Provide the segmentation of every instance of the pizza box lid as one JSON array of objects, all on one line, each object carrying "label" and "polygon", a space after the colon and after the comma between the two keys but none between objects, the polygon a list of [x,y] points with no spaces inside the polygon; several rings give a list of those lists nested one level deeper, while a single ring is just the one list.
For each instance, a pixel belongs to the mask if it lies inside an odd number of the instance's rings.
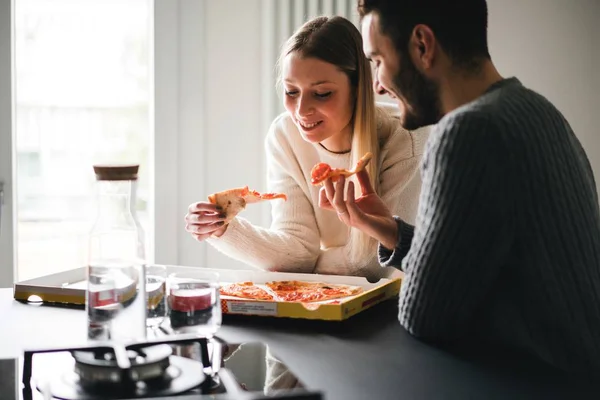
[{"label": "pizza box lid", "polygon": [[[220,296],[223,314],[232,314],[324,320],[344,320],[374,305],[398,295],[403,274],[397,270],[387,278],[383,278],[376,282],[369,282],[365,277],[260,271],[262,270],[245,270],[202,268],[202,270],[217,272],[221,284],[250,281],[260,285],[269,281],[284,280],[294,280],[335,284],[345,284],[363,287],[362,292],[354,296],[322,302],[310,303],[267,301],[241,299],[228,296]],[[86,268],[82,267],[16,283],[14,287],[14,299],[22,301],[30,301],[78,307],[85,307],[85,293],[87,285]],[[167,274],[199,269],[201,267],[179,266],[167,266]]]}]

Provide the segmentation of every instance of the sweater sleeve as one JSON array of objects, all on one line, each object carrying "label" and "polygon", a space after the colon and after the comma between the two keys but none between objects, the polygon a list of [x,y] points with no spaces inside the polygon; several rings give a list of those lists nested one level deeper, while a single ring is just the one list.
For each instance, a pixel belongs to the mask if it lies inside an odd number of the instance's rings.
[{"label": "sweater sleeve", "polygon": [[379,262],[382,267],[394,267],[402,270],[402,262],[410,249],[410,248],[414,234],[414,226],[407,223],[397,216],[393,216],[398,226],[398,241],[394,249],[387,249],[379,243],[378,250],[378,254]]},{"label": "sweater sleeve", "polygon": [[277,119],[272,125],[265,143],[268,174],[268,192],[286,193],[287,201],[275,200],[271,202],[272,212],[272,223],[270,228],[257,227],[242,217],[237,217],[232,221],[223,235],[218,238],[209,238],[207,242],[226,255],[260,269],[287,272],[312,272],[320,250],[320,237],[314,214],[312,204],[301,186],[302,172],[290,145],[279,137],[284,133],[278,131],[278,124],[285,122]]},{"label": "sweater sleeve", "polygon": [[[379,179],[379,192],[383,201],[393,213],[412,220],[415,215],[408,210],[415,209],[418,202],[420,185],[414,181],[420,181],[419,168],[422,152],[416,149],[411,133],[399,128],[389,139],[381,150],[382,158]],[[368,276],[379,277],[384,272],[378,262],[375,254],[370,258],[365,260],[351,261],[348,257],[350,244],[343,246],[324,250],[317,261],[315,272],[327,274]]]},{"label": "sweater sleeve", "polygon": [[423,186],[417,222],[411,247],[404,261],[405,278],[400,291],[399,321],[413,335],[431,341],[444,341],[453,339],[468,329],[468,321],[477,311],[498,276],[513,242],[512,198],[509,192],[509,180],[511,175],[510,156],[502,139],[488,117],[480,110],[455,115],[441,121],[437,130],[433,132],[423,165]]}]

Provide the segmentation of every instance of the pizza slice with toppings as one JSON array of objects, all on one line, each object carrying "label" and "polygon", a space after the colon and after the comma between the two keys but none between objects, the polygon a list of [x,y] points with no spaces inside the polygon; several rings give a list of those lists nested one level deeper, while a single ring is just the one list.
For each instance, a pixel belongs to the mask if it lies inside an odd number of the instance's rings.
[{"label": "pizza slice with toppings", "polygon": [[272,294],[269,293],[264,289],[256,285],[252,282],[239,282],[221,286],[220,290],[220,294],[230,296],[246,299],[271,301],[275,300]]},{"label": "pizza slice with toppings", "polygon": [[225,224],[227,224],[245,208],[247,204],[270,200],[279,199],[287,200],[287,196],[285,194],[277,193],[264,193],[262,194],[245,186],[241,188],[235,188],[212,194],[208,196],[208,201],[221,207],[226,215]]},{"label": "pizza slice with toppings", "polygon": [[328,163],[319,163],[314,166],[311,171],[311,183],[314,185],[319,185],[329,178],[335,181],[341,176],[349,177],[363,170],[371,160],[372,156],[372,152],[367,152],[361,159],[360,158],[352,170],[333,168]]}]

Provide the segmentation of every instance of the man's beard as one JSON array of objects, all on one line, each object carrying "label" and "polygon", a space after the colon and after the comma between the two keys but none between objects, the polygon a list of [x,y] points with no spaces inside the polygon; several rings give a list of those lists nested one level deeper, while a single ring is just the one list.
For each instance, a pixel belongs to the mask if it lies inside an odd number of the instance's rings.
[{"label": "man's beard", "polygon": [[441,108],[441,104],[439,96],[439,84],[428,79],[416,69],[407,52],[401,58],[401,65],[398,72],[394,76],[393,80],[394,90],[401,98],[405,102],[404,107],[404,114],[401,118],[401,123],[404,128],[408,130],[414,130],[424,126],[436,124],[443,116]]}]

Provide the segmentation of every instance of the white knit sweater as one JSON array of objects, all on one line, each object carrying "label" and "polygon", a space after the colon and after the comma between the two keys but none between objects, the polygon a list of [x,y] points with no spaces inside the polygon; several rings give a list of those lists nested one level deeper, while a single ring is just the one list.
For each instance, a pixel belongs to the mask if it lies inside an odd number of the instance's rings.
[{"label": "white knit sweater", "polygon": [[[336,213],[318,208],[319,187],[310,183],[310,171],[316,163],[325,162],[336,168],[352,168],[350,154],[333,154],[319,145],[306,142],[288,114],[284,113],[273,121],[265,142],[268,174],[268,192],[286,193],[288,201],[272,201],[272,221],[270,229],[256,226],[238,215],[220,238],[212,237],[206,241],[224,254],[260,269],[276,271],[368,276],[381,276],[381,268],[375,256],[368,259],[350,262],[346,247],[349,237],[349,228],[339,220]],[[380,160],[379,193],[393,214],[413,224],[416,215],[421,183],[419,167],[429,129],[410,132],[403,129],[395,115],[397,108],[387,105],[378,105],[381,117],[378,123],[378,134],[380,138]]]}]

